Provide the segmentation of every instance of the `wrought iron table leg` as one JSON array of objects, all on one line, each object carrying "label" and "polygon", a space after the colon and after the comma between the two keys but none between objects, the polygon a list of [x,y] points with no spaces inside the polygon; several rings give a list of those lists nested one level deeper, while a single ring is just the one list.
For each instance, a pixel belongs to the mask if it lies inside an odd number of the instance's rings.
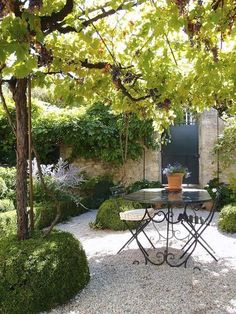
[{"label": "wrought iron table leg", "polygon": [[166,248],[165,253],[167,258],[168,253],[169,243],[169,225],[170,221],[169,220],[170,214],[169,210],[170,212],[170,208],[168,208],[167,217],[167,231],[166,244]]}]

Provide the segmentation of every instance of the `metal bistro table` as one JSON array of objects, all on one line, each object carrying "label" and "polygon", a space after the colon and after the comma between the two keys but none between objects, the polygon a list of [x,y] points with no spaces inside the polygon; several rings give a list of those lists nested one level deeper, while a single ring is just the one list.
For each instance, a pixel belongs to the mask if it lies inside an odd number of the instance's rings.
[{"label": "metal bistro table", "polygon": [[[214,203],[210,211],[206,212],[206,216],[204,217],[199,216],[199,209],[201,209],[204,202],[208,202],[212,200],[208,192],[202,189],[184,189],[179,192],[171,192],[166,189],[148,189],[143,189],[133,193],[124,196],[125,199],[139,202],[145,205],[146,209],[150,205],[162,204],[161,208],[155,211],[155,217],[150,217],[150,222],[153,222],[156,232],[157,230],[158,239],[155,244],[159,242],[159,240],[164,240],[164,250],[161,250],[152,245],[151,251],[143,246],[138,238],[138,233],[135,238],[139,247],[145,258],[145,263],[150,262],[156,265],[160,265],[165,262],[173,267],[177,267],[183,265],[186,267],[187,262],[198,244],[200,245],[217,261],[216,257],[213,255],[214,251],[209,245],[203,237],[203,233],[212,220],[215,212],[215,205]],[[170,239],[176,239],[180,245],[180,249],[176,250],[170,247]],[[163,222],[166,222],[166,230],[163,236],[157,225]],[[175,227],[182,226],[182,232]],[[148,213],[147,209],[144,218]],[[153,238],[149,239],[153,242]]]}]

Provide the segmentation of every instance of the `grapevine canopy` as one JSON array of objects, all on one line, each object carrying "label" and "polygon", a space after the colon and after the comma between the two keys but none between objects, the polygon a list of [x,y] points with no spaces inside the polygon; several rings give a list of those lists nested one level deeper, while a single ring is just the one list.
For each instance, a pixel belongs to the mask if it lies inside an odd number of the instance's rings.
[{"label": "grapevine canopy", "polygon": [[213,106],[221,112],[230,111],[235,115],[236,59],[236,30],[235,26],[236,10],[234,1],[226,0],[113,0],[109,1],[81,0],[41,0],[27,1],[13,0],[7,1],[1,0],[0,5],[0,66],[2,82],[14,84],[14,79],[32,76],[34,86],[54,86],[54,92],[57,97],[67,99],[69,106],[73,97],[80,105],[101,101],[112,105],[115,111],[135,112],[141,117],[155,119],[157,128],[161,131],[173,121],[175,112],[183,108],[199,112]]}]

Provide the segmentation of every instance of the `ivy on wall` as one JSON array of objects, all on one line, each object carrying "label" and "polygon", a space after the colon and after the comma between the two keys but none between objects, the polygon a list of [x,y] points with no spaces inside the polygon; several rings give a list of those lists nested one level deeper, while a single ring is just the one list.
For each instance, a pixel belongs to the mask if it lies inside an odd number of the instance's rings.
[{"label": "ivy on wall", "polygon": [[236,163],[236,157],[235,159],[236,151],[236,117],[235,115],[230,117],[224,116],[225,127],[223,132],[219,138],[217,143],[215,147],[215,151],[219,153],[219,157],[221,162],[221,165],[224,169]]},{"label": "ivy on wall", "polygon": [[[95,159],[117,165],[122,164],[122,152],[124,153],[125,147],[127,142],[127,158],[134,160],[142,156],[144,143],[147,148],[154,149],[158,146],[154,136],[154,131],[151,120],[139,120],[135,114],[129,114],[128,127],[127,122],[122,114],[116,115],[112,112],[110,108],[98,102],[85,111],[83,108],[79,109],[60,109],[56,107],[49,109],[45,106],[34,104],[33,115],[33,140],[43,163],[54,162],[58,157],[60,144],[71,148],[70,162],[79,157]],[[14,148],[15,142],[14,137],[8,126],[5,115],[2,111],[0,114],[0,133],[4,139],[4,144],[0,145],[0,163],[14,164],[15,160],[15,155]]]}]

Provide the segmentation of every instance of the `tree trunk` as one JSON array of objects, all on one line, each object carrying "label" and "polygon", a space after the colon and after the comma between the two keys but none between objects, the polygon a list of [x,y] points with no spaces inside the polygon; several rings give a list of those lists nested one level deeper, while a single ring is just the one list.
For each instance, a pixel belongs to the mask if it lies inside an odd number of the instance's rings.
[{"label": "tree trunk", "polygon": [[17,166],[16,189],[17,217],[17,233],[19,241],[28,238],[29,233],[28,230],[27,198],[27,167],[28,141],[27,134],[28,136],[27,113],[27,100],[26,95],[27,83],[27,79],[17,79],[12,90],[16,109],[16,124],[17,146]]}]

